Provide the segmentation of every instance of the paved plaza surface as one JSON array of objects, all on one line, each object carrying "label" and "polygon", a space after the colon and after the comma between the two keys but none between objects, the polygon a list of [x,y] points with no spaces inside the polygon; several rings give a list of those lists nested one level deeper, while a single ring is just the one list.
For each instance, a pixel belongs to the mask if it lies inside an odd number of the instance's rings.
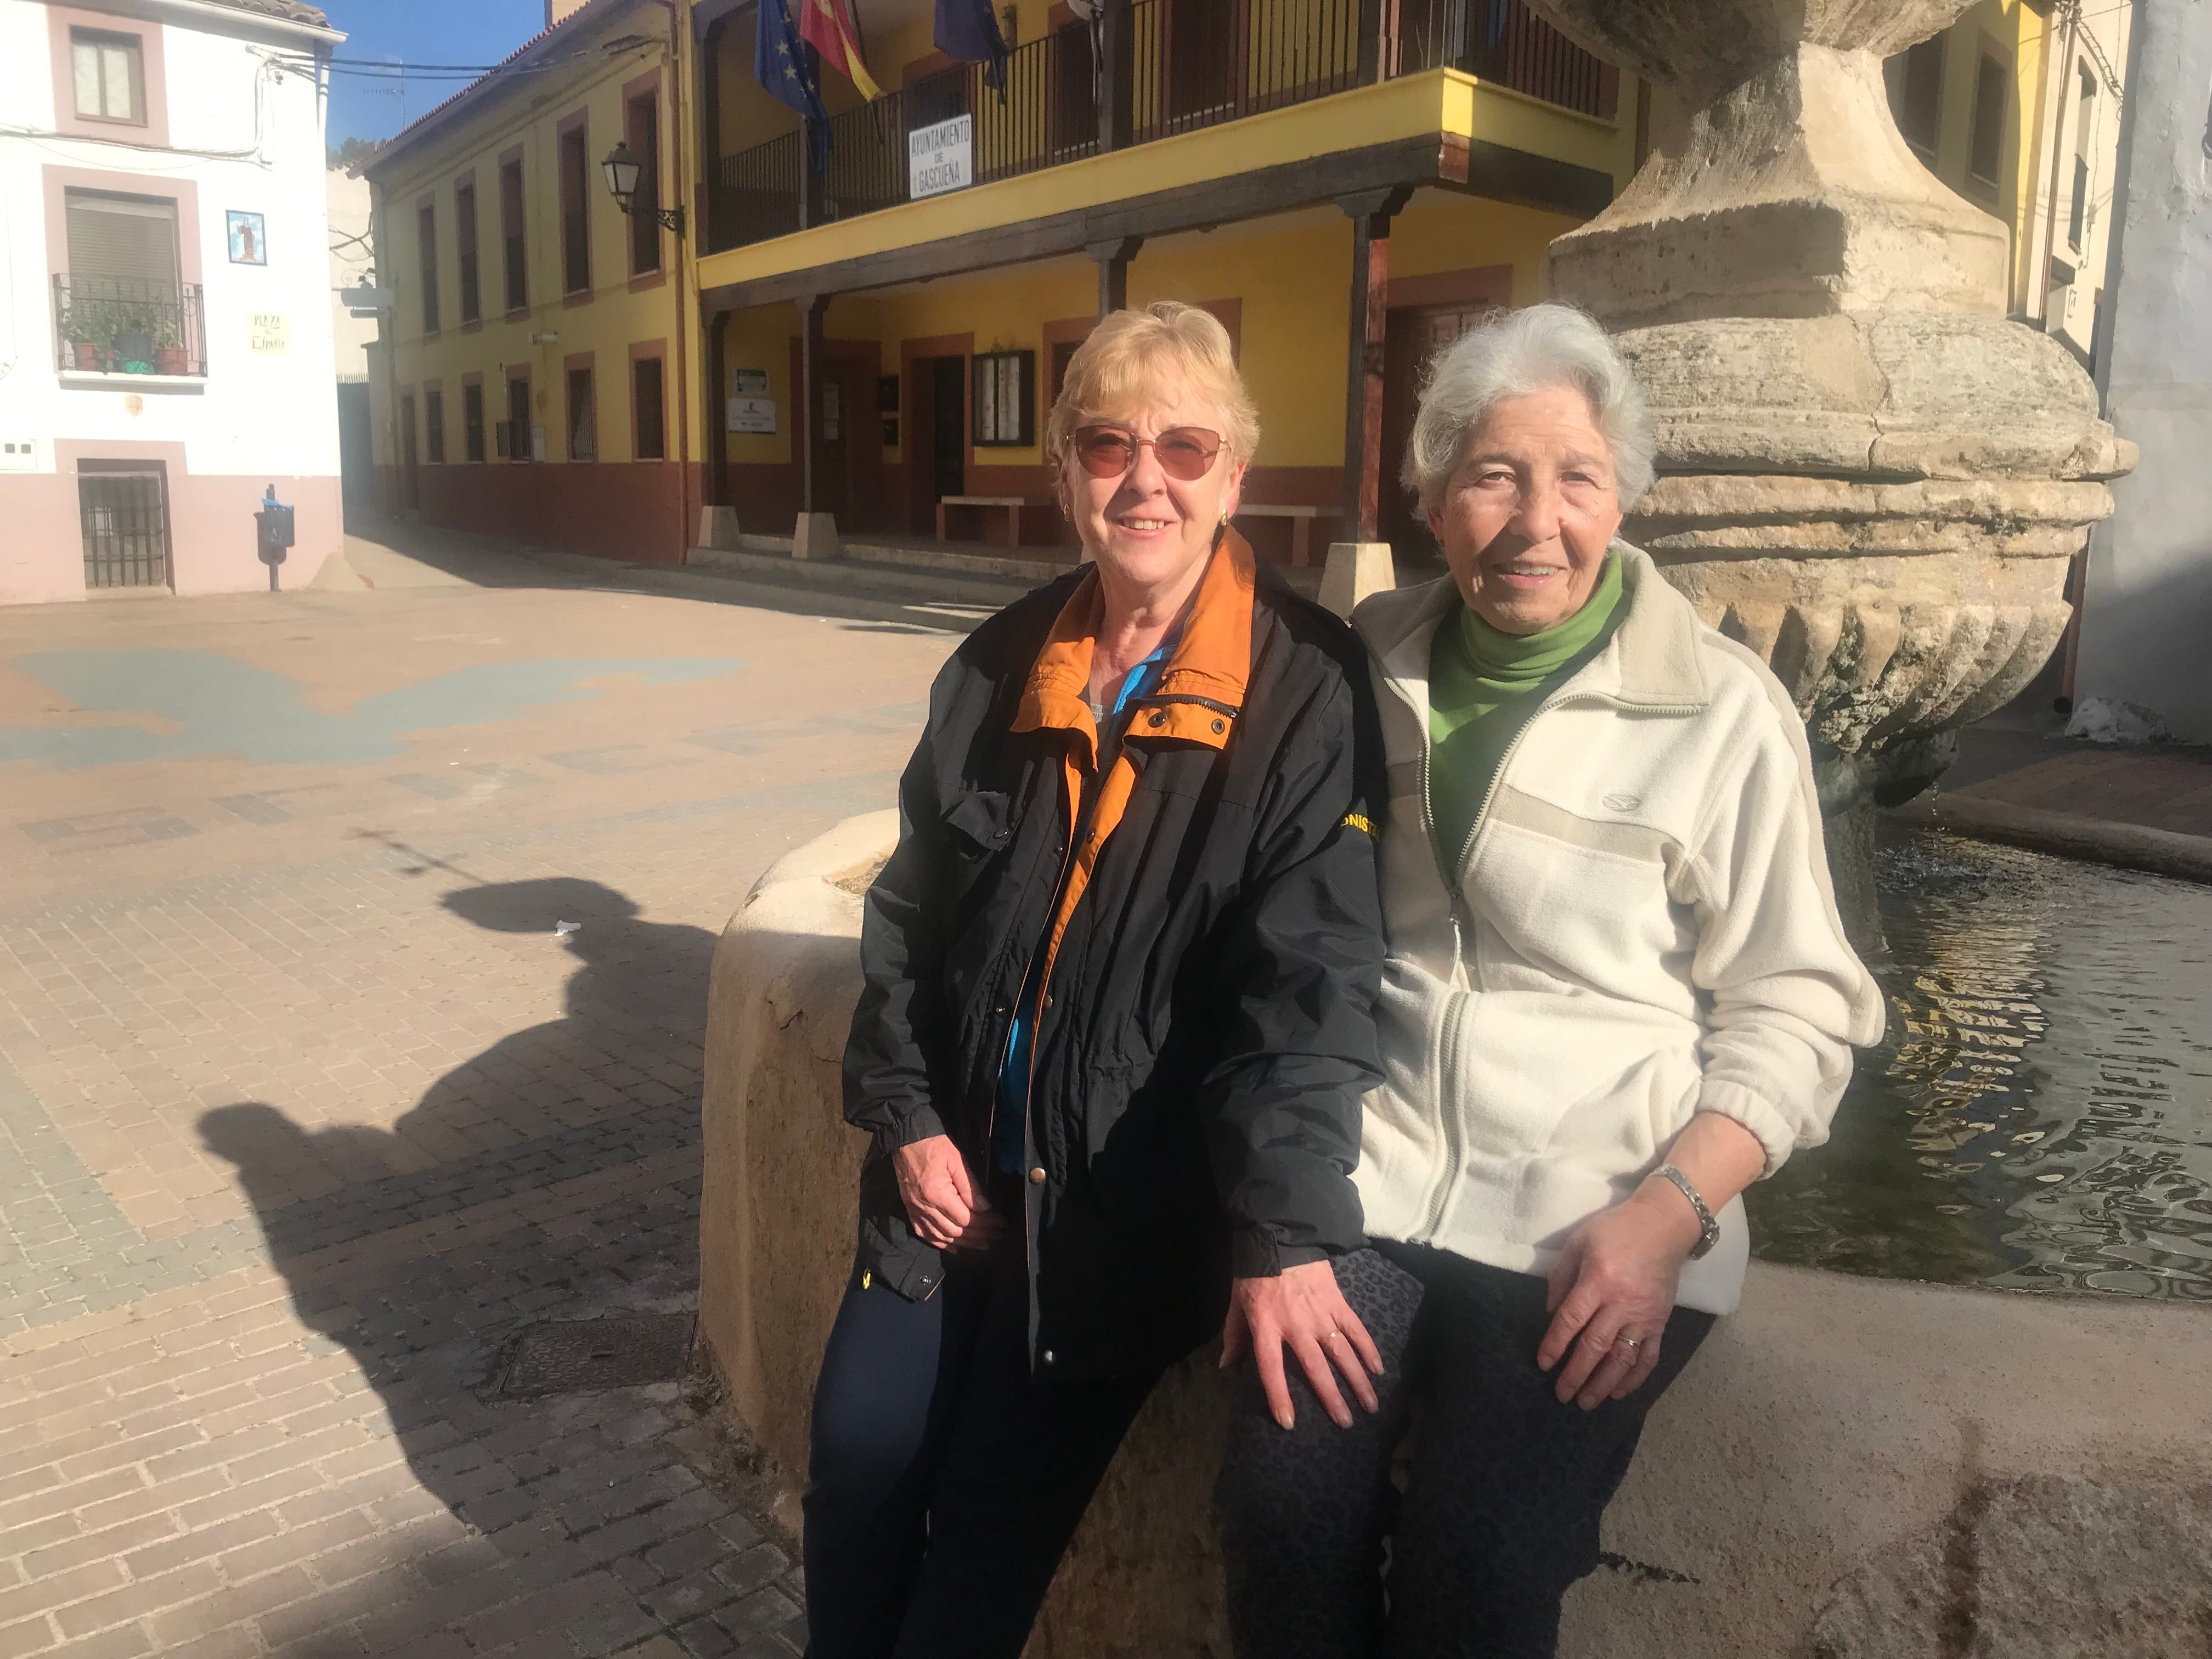
[{"label": "paved plaza surface", "polygon": [[517,1343],[550,1322],[690,1311],[696,1290],[702,1039],[709,959],[720,927],[768,862],[844,816],[887,805],[951,633],[744,605],[742,588],[466,554],[421,562],[365,546],[355,563],[374,589],[0,610],[0,1656],[790,1655],[804,1644],[794,1563],[746,1501],[743,1473],[682,1380],[518,1394]]}]

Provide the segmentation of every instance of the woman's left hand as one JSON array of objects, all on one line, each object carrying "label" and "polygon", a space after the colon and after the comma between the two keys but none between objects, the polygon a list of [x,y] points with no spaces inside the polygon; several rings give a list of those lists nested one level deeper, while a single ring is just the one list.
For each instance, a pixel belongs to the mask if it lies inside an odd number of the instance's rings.
[{"label": "woman's left hand", "polygon": [[1548,1371],[1565,1360],[1556,1382],[1557,1398],[1589,1411],[1608,1400],[1624,1398],[1643,1384],[1656,1367],[1682,1267],[1699,1236],[1697,1218],[1677,1193],[1645,1188],[1592,1218],[1574,1232],[1550,1271],[1548,1307],[1554,1316],[1536,1355],[1540,1368]]}]

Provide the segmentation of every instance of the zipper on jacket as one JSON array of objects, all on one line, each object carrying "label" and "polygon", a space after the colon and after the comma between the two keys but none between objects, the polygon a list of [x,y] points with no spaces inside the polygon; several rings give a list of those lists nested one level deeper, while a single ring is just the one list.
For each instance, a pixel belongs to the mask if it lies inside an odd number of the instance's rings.
[{"label": "zipper on jacket", "polygon": [[[1437,1231],[1461,1164],[1461,1150],[1457,1133],[1458,1115],[1452,1103],[1460,1028],[1473,993],[1455,986],[1449,990],[1439,1051],[1438,1122],[1443,1152],[1441,1171],[1425,1204],[1425,1217],[1416,1242],[1431,1243]],[[1433,745],[1425,709],[1421,716],[1422,739],[1421,783],[1424,840],[1444,880],[1452,931],[1454,978],[1459,977],[1464,971],[1473,930],[1463,934],[1461,922],[1462,893],[1459,885],[1437,860],[1435,825],[1431,784]],[[1466,974],[1471,986],[1474,975]]]},{"label": "zipper on jacket", "polygon": [[[1087,783],[1079,789],[1079,804],[1069,830],[1061,866],[1045,917],[1048,928],[1059,912],[1079,850],[1088,835],[1109,769],[1103,742],[1094,742],[1094,761]],[[1049,1003],[1049,986],[1054,961],[1046,963],[1036,989],[1024,1098],[1024,1119],[1030,1112],[1044,1013]],[[1015,1176],[1024,1212],[1022,1232],[1025,1267],[1033,1269],[1030,1222],[1030,1182],[1023,1171]],[[996,1146],[996,1121],[999,1103],[995,1073],[986,1144],[986,1177],[988,1181]],[[1133,717],[1133,704],[1120,716],[1114,756],[1117,761]],[[1022,993],[1029,989],[1024,971],[1013,1009],[1016,1020],[1019,1018]],[[1011,1046],[1012,1027],[1010,1021],[1006,1045]],[[1025,1123],[1024,1150],[1029,1146]]]},{"label": "zipper on jacket", "polygon": [[[1439,1050],[1438,1118],[1443,1152],[1442,1174],[1431,1192],[1419,1242],[1433,1244],[1461,1169],[1462,1152],[1458,1134],[1459,1113],[1455,1103],[1461,1030],[1479,978],[1479,963],[1474,957],[1480,934],[1471,915],[1464,935],[1461,925],[1466,875],[1478,836],[1510,763],[1530,729],[1545,714],[1580,695],[1563,690],[1532,712],[1500,757],[1456,859],[1449,871],[1437,860],[1447,893],[1452,926],[1455,972],[1463,969],[1470,988],[1450,990]],[[1436,856],[1436,838],[1430,780],[1433,745],[1425,710],[1421,711],[1424,834],[1433,860]]]},{"label": "zipper on jacket", "polygon": [[1456,1077],[1460,1030],[1472,999],[1472,992],[1454,991],[1445,1015],[1440,1049],[1439,1099],[1445,1108],[1438,1112],[1444,1153],[1440,1176],[1430,1196],[1418,1242],[1432,1243],[1440,1227],[1449,1200],[1458,1176],[1462,1155],[1456,1129],[1459,1115],[1451,1104]]}]

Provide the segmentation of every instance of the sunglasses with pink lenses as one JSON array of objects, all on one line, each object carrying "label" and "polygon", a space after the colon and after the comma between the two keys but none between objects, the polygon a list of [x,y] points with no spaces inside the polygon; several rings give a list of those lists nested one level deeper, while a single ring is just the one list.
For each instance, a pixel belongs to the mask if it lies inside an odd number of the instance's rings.
[{"label": "sunglasses with pink lenses", "polygon": [[1141,439],[1124,427],[1096,424],[1076,429],[1072,440],[1077,458],[1089,475],[1102,479],[1120,477],[1134,465],[1139,448],[1151,446],[1162,471],[1174,479],[1189,483],[1203,477],[1212,469],[1223,445],[1219,434],[1198,427],[1173,427],[1162,431],[1156,439]]}]

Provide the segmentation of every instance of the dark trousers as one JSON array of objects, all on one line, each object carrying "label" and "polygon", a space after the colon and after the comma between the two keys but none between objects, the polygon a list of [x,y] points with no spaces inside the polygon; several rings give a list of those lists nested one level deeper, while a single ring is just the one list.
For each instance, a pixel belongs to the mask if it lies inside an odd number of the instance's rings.
[{"label": "dark trousers", "polygon": [[811,1659],[1018,1659],[1058,1563],[1096,1487],[1158,1374],[1093,1382],[1033,1382],[1027,1355],[1028,1285],[1023,1243],[1018,1237],[984,1257],[952,1256],[937,1294],[915,1303],[854,1272],[832,1331],[815,1394],[803,1545]]},{"label": "dark trousers", "polygon": [[[1286,1434],[1272,1419],[1249,1363],[1243,1369],[1219,1491],[1232,1632],[1240,1659],[1551,1659],[1565,1590],[1600,1563],[1599,1518],[1628,1468],[1647,1413],[1711,1329],[1712,1316],[1678,1308],[1668,1323],[1656,1372],[1634,1395],[1587,1413],[1554,1398],[1555,1375],[1539,1370],[1534,1357],[1548,1322],[1546,1281],[1419,1246],[1386,1243],[1336,1261],[1341,1288],[1384,1355],[1378,1415],[1355,1411],[1352,1431],[1335,1429],[1292,1367],[1297,1426]],[[1419,1437],[1402,1499],[1390,1479],[1393,1458],[1419,1406]]]}]

